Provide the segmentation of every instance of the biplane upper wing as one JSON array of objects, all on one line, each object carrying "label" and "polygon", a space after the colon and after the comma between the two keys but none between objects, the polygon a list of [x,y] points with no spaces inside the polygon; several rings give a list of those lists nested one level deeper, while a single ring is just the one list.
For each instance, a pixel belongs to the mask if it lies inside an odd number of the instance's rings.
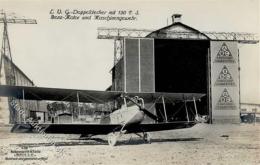
[{"label": "biplane upper wing", "polygon": [[[165,102],[167,102],[170,100],[173,101],[182,101],[187,100],[185,101],[192,100],[198,100],[204,96],[205,96],[205,94],[199,93],[173,93],[159,92],[151,93],[143,92],[145,93],[142,92],[138,93],[126,93],[126,95],[131,97],[138,96],[146,100],[154,100],[158,98],[162,97],[166,98]],[[169,100],[167,100],[168,98]]]},{"label": "biplane upper wing", "polygon": [[138,96],[146,100],[153,100],[160,97],[164,96],[164,97],[174,101],[192,100],[194,99],[198,100],[206,94],[194,93],[164,93],[160,92],[150,93],[145,92],[135,93],[126,93],[118,91],[106,91],[86,90],[70,89],[52,88],[40,87],[18,86],[0,85],[0,96],[14,97],[18,99],[33,100],[46,100],[61,101],[78,102],[76,101],[82,102],[86,102],[103,103],[114,100],[122,95],[126,95],[130,97]]},{"label": "biplane upper wing", "polygon": [[18,99],[33,100],[43,100],[62,101],[77,102],[77,101],[81,102],[96,103],[103,103],[114,100],[121,95],[122,92],[110,91],[104,91],[86,90],[66,89],[56,88],[36,87],[20,86],[16,86],[0,85],[0,96],[14,97]]}]

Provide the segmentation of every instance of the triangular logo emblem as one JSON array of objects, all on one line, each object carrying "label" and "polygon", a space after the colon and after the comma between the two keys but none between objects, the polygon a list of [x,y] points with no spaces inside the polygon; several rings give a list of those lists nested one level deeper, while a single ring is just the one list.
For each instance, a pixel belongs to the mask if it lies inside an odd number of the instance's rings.
[{"label": "triangular logo emblem", "polygon": [[216,57],[214,62],[225,63],[234,63],[235,61],[227,45],[225,44],[227,43],[223,43]]},{"label": "triangular logo emblem", "polygon": [[227,67],[224,65],[215,83],[215,86],[235,86],[235,83]]},{"label": "triangular logo emblem", "polygon": [[236,110],[236,107],[234,103],[233,102],[233,101],[226,88],[225,88],[222,93],[218,101],[215,109],[220,110]]}]

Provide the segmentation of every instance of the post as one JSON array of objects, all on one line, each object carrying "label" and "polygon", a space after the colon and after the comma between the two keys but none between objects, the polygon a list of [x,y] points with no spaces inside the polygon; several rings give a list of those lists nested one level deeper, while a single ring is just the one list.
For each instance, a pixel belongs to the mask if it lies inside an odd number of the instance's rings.
[{"label": "post", "polygon": [[79,95],[77,91],[77,100],[78,112],[78,119],[80,115],[80,113],[79,100]]},{"label": "post", "polygon": [[124,104],[124,106],[127,110],[127,103],[125,95],[123,98]]},{"label": "post", "polygon": [[[71,110],[72,116],[72,124],[74,121],[74,110],[72,105],[71,108],[72,112]],[[71,103],[70,102],[70,104],[71,104]]]},{"label": "post", "polygon": [[195,108],[196,118],[198,118],[198,114],[197,110],[196,101],[194,97],[193,98],[194,106]]},{"label": "post", "polygon": [[165,103],[164,96],[162,96],[162,99],[164,112],[166,123],[168,122],[166,110]]},{"label": "post", "polygon": [[241,72],[240,69],[241,71],[240,64],[240,53],[238,48],[238,79],[239,83],[238,81],[239,85],[239,111],[241,111],[241,86],[240,84],[241,80],[240,82],[241,75],[240,77]]},{"label": "post", "polygon": [[187,120],[189,123],[189,117],[187,108],[186,104],[186,100],[184,101],[186,113]]},{"label": "post", "polygon": [[112,66],[115,66],[117,61],[117,55],[116,57],[117,53],[117,46],[116,39],[114,39],[114,65]]},{"label": "post", "polygon": [[255,108],[251,110],[254,112],[254,125],[256,125],[256,116],[257,108]]},{"label": "post", "polygon": [[207,75],[207,98],[208,96],[207,101],[207,106],[209,119],[209,123],[211,124],[213,123],[212,114],[212,93],[211,84],[212,86],[211,82],[212,84],[211,79],[211,55],[210,48],[208,48],[207,63],[208,70]]},{"label": "post", "polygon": [[[22,116],[24,117],[23,120],[25,124],[25,93],[23,88],[22,92],[23,96],[23,112]],[[19,115],[20,117],[20,112]]]}]

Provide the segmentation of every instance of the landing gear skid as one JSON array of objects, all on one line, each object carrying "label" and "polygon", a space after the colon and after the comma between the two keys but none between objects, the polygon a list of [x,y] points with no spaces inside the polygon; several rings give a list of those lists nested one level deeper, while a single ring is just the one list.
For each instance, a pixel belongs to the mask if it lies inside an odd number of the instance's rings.
[{"label": "landing gear skid", "polygon": [[79,138],[80,139],[86,139],[84,140],[88,139],[92,139],[90,138],[94,135],[90,134],[81,134]]},{"label": "landing gear skid", "polygon": [[[125,132],[126,131],[117,133],[116,132],[110,133],[108,135],[108,142],[109,146],[113,147],[114,146],[116,145],[118,138],[122,136]],[[151,137],[150,133],[145,132],[144,131],[142,135],[141,135],[137,133],[135,134],[138,136],[142,138],[145,143],[150,144],[151,144]],[[131,138],[129,141],[130,143]]]}]

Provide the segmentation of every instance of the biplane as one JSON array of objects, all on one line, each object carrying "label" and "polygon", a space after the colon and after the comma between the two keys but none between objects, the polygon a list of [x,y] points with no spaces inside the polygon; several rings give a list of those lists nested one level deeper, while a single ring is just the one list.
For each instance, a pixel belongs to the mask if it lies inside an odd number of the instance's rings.
[{"label": "biplane", "polygon": [[[60,124],[56,123],[46,124],[48,123],[38,124],[44,129],[44,133],[78,134],[89,137],[97,135],[108,135],[108,144],[112,146],[116,145],[117,140],[121,135],[133,133],[142,138],[144,142],[151,143],[151,137],[148,132],[176,129],[189,128],[193,126],[197,123],[198,116],[196,104],[196,101],[200,100],[206,94],[194,93],[163,93],[159,92],[151,93],[127,93],[119,91],[105,91],[83,90],[39,87],[17,86],[0,85],[0,96],[9,97],[25,100],[41,100],[64,101],[72,102],[93,103],[121,102],[120,106],[112,111],[108,116],[110,119],[108,123],[93,124],[87,123],[81,123],[83,124],[76,123]],[[159,121],[157,115],[148,110],[145,106],[145,100],[157,100],[161,98],[164,108],[167,101],[163,98],[170,98],[171,101],[176,102],[193,102],[196,115],[195,120],[190,120],[188,116],[186,121]],[[149,118],[154,122],[150,123],[143,123],[145,117]],[[32,129],[34,128],[27,123],[19,125],[27,125]]]}]

